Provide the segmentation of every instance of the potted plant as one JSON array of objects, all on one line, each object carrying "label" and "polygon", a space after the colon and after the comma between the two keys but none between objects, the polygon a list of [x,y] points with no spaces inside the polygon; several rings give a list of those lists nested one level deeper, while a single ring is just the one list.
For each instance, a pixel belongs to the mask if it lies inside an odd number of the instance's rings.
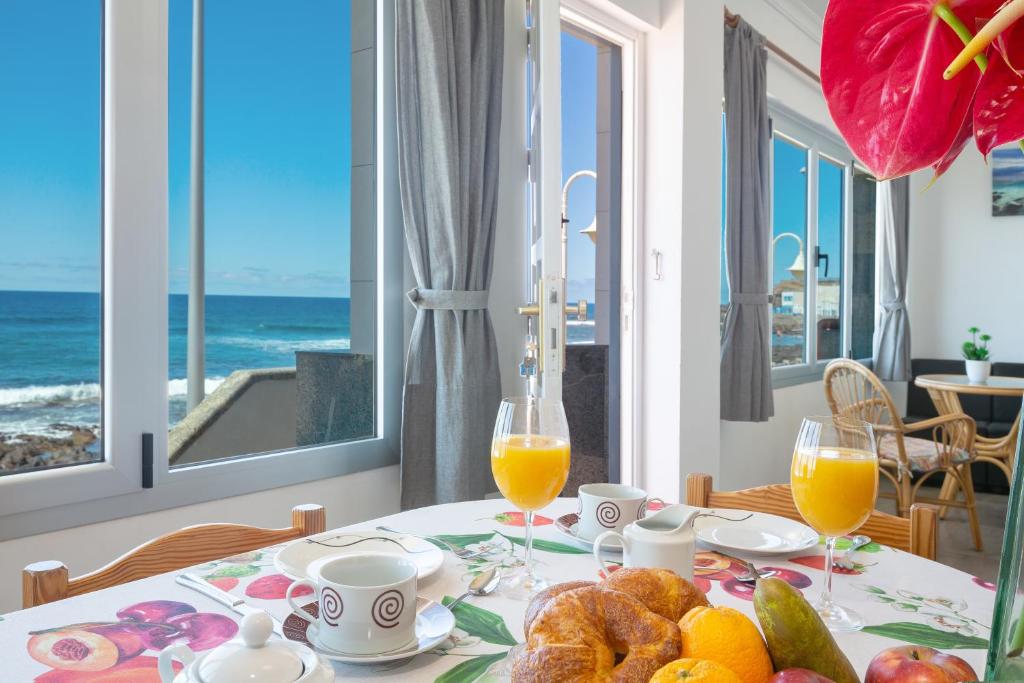
[{"label": "potted plant", "polygon": [[978,384],[987,382],[991,372],[990,352],[988,348],[988,343],[991,339],[991,335],[980,333],[979,327],[969,327],[968,332],[972,334],[972,340],[965,341],[962,346],[962,354],[965,360],[966,372],[970,382]]}]

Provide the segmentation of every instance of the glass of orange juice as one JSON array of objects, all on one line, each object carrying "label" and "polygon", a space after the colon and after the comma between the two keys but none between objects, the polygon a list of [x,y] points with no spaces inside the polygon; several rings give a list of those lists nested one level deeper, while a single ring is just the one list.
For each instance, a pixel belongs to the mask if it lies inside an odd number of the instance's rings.
[{"label": "glass of orange juice", "polygon": [[558,495],[566,483],[570,465],[570,442],[567,421],[561,401],[544,398],[504,398],[499,409],[492,440],[491,457],[492,474],[502,495],[513,505],[525,513],[525,564],[522,569],[503,580],[502,589],[506,595],[525,599],[548,585],[547,581],[536,572],[532,557],[534,512],[550,504]]},{"label": "glass of orange juice", "polygon": [[875,506],[878,488],[878,464],[876,442],[871,425],[863,421],[829,417],[809,417],[804,419],[797,440],[791,466],[791,486],[794,502],[801,515],[809,525],[825,537],[825,586],[821,596],[814,606],[830,630],[840,632],[860,630],[865,622],[858,614],[835,603],[832,598],[833,555],[837,539],[856,530],[867,520]]}]

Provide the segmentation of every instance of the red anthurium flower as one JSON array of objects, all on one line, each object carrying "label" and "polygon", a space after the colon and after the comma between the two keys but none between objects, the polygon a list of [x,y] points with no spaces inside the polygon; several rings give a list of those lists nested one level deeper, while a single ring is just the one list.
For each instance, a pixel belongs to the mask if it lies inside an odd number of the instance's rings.
[{"label": "red anthurium flower", "polygon": [[945,173],[960,154],[974,135],[974,117],[969,115],[964,120],[960,130],[951,148],[933,165],[934,175],[933,181]]},{"label": "red anthurium flower", "polygon": [[[856,156],[880,179],[896,177],[942,163],[956,143],[963,138],[964,121],[968,117],[981,74],[979,68],[966,69],[952,80],[942,78],[946,66],[963,50],[964,42],[934,11],[940,0],[831,0],[824,20],[821,77],[824,92],[833,120]],[[949,0],[945,4],[965,26],[973,28],[994,15],[1004,0]]]},{"label": "red anthurium flower", "polygon": [[1024,64],[1024,23],[1017,22],[1001,35],[977,91],[973,112],[975,140],[979,150],[985,155],[998,146],[1024,139],[1024,73],[1020,72]]}]

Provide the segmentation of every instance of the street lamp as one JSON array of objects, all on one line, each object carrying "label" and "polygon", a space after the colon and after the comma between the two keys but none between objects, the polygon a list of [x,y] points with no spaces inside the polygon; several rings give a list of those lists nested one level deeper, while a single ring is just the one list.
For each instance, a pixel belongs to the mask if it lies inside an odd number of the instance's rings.
[{"label": "street lamp", "polygon": [[[571,175],[566,181],[562,189],[561,207],[562,268],[563,275],[567,277],[567,227],[569,220],[567,215],[568,193],[571,186],[578,179],[585,176],[592,178],[596,181],[597,177],[596,172],[589,170],[581,170]],[[580,231],[581,234],[587,235],[595,245],[597,241],[596,214],[594,218],[588,227]]]},{"label": "street lamp", "polygon": [[802,239],[796,234],[791,232],[786,232],[780,234],[775,237],[772,244],[773,250],[780,240],[787,237],[796,240],[798,244],[798,253],[790,267],[787,269],[795,280],[802,280],[806,271],[805,260],[804,247]]}]

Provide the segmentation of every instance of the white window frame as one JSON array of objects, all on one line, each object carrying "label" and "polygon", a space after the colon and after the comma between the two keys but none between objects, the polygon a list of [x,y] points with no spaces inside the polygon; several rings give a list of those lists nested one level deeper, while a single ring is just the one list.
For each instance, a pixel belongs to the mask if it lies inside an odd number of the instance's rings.
[{"label": "white window frame", "polygon": [[[806,266],[804,333],[804,363],[772,367],[773,388],[779,388],[817,381],[822,378],[825,366],[833,359],[817,360],[817,263],[814,257],[818,239],[818,217],[819,163],[822,159],[843,166],[843,212],[840,305],[842,358],[849,358],[852,346],[852,268],[853,212],[852,193],[854,168],[864,171],[841,139],[831,131],[806,119],[774,98],[770,98],[769,108],[773,133],[807,150],[807,232],[804,245]],[[774,145],[772,145],[771,170],[772,197],[774,197]],[[774,249],[770,249],[769,273],[774,273]],[[773,220],[771,233],[774,237],[774,202],[769,210]],[[870,363],[871,359],[856,359]]]},{"label": "white window frame", "polygon": [[[376,235],[375,436],[364,440],[293,449],[169,469],[167,444],[168,402],[167,396],[168,320],[167,59],[168,0],[105,0],[103,12],[103,217],[102,368],[103,462],[0,476],[0,541],[136,514],[187,505],[396,464],[399,460],[403,346],[401,278],[384,278],[383,273],[401,272],[404,245],[396,165],[397,154],[394,96],[394,3],[377,3],[376,31]],[[154,434],[154,487],[142,489],[142,434]]]}]

